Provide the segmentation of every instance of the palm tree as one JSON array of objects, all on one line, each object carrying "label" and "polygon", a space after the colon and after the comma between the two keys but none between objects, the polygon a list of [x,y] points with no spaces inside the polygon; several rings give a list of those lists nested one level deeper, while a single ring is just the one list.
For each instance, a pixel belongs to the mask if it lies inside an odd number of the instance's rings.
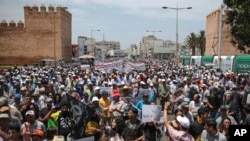
[{"label": "palm tree", "polygon": [[203,30],[201,30],[199,34],[196,34],[192,32],[193,33],[190,33],[185,40],[186,45],[190,48],[192,49],[192,55],[196,55],[196,49],[199,49],[201,55],[203,56],[205,53],[205,45],[206,41],[205,38],[205,31]]},{"label": "palm tree", "polygon": [[197,38],[196,34],[192,32],[191,34],[190,32],[190,36],[189,34],[185,40],[185,42],[188,47],[192,49],[192,55],[195,55],[195,50],[197,46]]},{"label": "palm tree", "polygon": [[201,30],[197,38],[197,47],[199,50],[201,55],[203,56],[205,53],[205,48],[206,50],[205,45],[206,44],[205,31],[203,30]]}]

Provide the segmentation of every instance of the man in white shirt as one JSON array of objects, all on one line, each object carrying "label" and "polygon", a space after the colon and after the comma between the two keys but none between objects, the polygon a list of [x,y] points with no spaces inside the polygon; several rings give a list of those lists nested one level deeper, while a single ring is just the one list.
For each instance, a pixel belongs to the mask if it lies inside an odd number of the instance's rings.
[{"label": "man in white shirt", "polygon": [[189,110],[193,115],[194,119],[196,119],[198,110],[200,107],[204,106],[203,102],[200,101],[200,97],[199,94],[195,94],[192,101],[189,103]]}]

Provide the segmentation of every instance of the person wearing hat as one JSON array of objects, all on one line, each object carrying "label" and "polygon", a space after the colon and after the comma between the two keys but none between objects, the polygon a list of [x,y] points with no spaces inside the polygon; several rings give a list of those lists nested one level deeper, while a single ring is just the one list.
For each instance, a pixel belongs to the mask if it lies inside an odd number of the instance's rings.
[{"label": "person wearing hat", "polygon": [[18,93],[14,94],[14,98],[13,96],[14,100],[13,102],[15,102],[11,105],[18,109],[20,109],[21,104],[22,106],[21,98],[21,94]]},{"label": "person wearing hat", "polygon": [[177,116],[176,119],[178,127],[179,130],[174,129],[170,124],[168,116],[168,109],[170,105],[170,102],[165,102],[164,108],[163,112],[164,110],[164,121],[165,125],[168,130],[168,133],[170,137],[170,139],[175,141],[178,140],[195,141],[193,137],[188,133],[189,125],[190,127],[190,122],[188,118],[184,116]]},{"label": "person wearing hat", "polygon": [[75,87],[71,87],[69,93],[67,93],[79,101],[81,101],[81,97],[79,93],[77,91]]},{"label": "person wearing hat", "polygon": [[104,90],[102,90],[101,93],[102,96],[99,101],[99,105],[102,107],[104,114],[105,118],[104,116],[104,122],[109,124],[108,125],[110,124],[110,119],[111,115],[110,117],[109,107],[111,104],[111,100],[110,100],[108,91]]},{"label": "person wearing hat", "polygon": [[123,116],[124,109],[125,103],[124,105],[124,101],[120,100],[120,94],[118,93],[114,94],[113,95],[113,101],[112,101],[110,106],[109,109],[110,114],[111,112],[112,117],[116,117]]},{"label": "person wearing hat", "polygon": [[[1,111],[0,116],[0,129],[1,127],[0,134],[0,139],[4,140],[8,140],[9,137],[7,132],[8,130],[9,125],[11,122],[10,115],[7,113],[2,113]],[[3,108],[0,109],[1,110],[3,110]]]},{"label": "person wearing hat", "polygon": [[102,96],[100,92],[100,86],[99,88],[98,86],[94,88],[94,93],[90,96],[90,100],[92,100],[92,98],[96,96],[96,98],[97,96],[99,100]]},{"label": "person wearing hat", "polygon": [[185,102],[183,102],[180,104],[182,111],[183,109],[183,115],[189,119],[190,123],[194,122],[194,118],[192,112],[189,111],[189,103]]},{"label": "person wearing hat", "polygon": [[39,111],[39,116],[38,120],[44,123],[46,126],[47,128],[47,123],[48,119],[50,119],[51,114],[55,112],[56,110],[53,104],[53,99],[51,98],[47,98],[46,101],[46,106]]},{"label": "person wearing hat", "polygon": [[111,80],[112,84],[120,84],[121,83],[120,79],[118,79],[117,75],[113,75],[113,79]]},{"label": "person wearing hat", "polygon": [[117,83],[113,82],[112,81],[111,91],[110,89],[110,94],[113,95],[117,93],[119,93],[119,89],[117,85]]},{"label": "person wearing hat", "polygon": [[34,130],[32,134],[31,133],[31,137],[32,141],[43,141],[44,137],[44,132],[41,130]]},{"label": "person wearing hat", "polygon": [[66,95],[67,97],[67,93],[65,89],[65,85],[60,85],[59,87],[59,91],[58,92],[61,96],[63,100],[66,100],[67,99]]},{"label": "person wearing hat", "polygon": [[38,130],[42,130],[45,134],[46,131],[46,127],[45,124],[41,122],[38,120],[36,120],[36,116],[34,111],[32,110],[28,110],[25,114],[27,121],[22,124],[21,127],[21,133],[24,138],[29,138],[29,137],[34,131],[40,129]]},{"label": "person wearing hat", "polygon": [[35,92],[33,93],[41,94],[45,92],[45,87],[43,86],[41,81],[38,81],[37,86],[35,89]]},{"label": "person wearing hat", "polygon": [[92,104],[91,103],[91,102],[89,98],[89,96],[85,91],[83,94],[83,97],[81,101],[83,103],[86,105]]},{"label": "person wearing hat", "polygon": [[171,95],[170,86],[166,83],[165,79],[162,79],[158,85],[159,85],[158,88],[158,90],[160,98],[160,103],[162,107],[162,109],[164,109],[164,105],[166,101],[169,101],[170,93]]},{"label": "person wearing hat", "polygon": [[95,93],[94,88],[92,83],[91,82],[87,84],[89,85],[86,86],[86,88],[84,88],[84,92],[88,94],[89,96],[90,101],[91,101],[90,97]]},{"label": "person wearing hat", "polygon": [[233,98],[237,97],[237,95],[238,94],[234,93],[236,95],[230,95],[232,94],[227,93],[225,97],[225,100],[223,104],[227,106],[228,110],[227,112],[229,113],[227,114],[235,118],[235,119],[239,124],[240,120],[239,115],[241,114],[240,107],[241,102],[240,104],[238,99],[237,103],[236,100]]},{"label": "person wearing hat", "polygon": [[124,86],[122,86],[124,87],[119,89],[119,93],[120,93],[122,98],[125,97],[131,96],[132,94],[132,88],[127,86],[127,85]]},{"label": "person wearing hat", "polygon": [[232,123],[231,125],[237,125],[237,123],[234,117],[229,115],[228,114],[228,109],[225,105],[221,105],[219,109],[220,116],[217,118],[216,119],[217,126],[219,126],[219,124],[220,124],[222,119],[225,117],[231,118],[230,119]]},{"label": "person wearing hat", "polygon": [[146,89],[147,87],[146,83],[144,81],[140,81],[139,85],[140,83],[139,87],[143,89]]},{"label": "person wearing hat", "polygon": [[201,91],[201,101],[203,102],[206,107],[207,105],[206,104],[208,100],[208,98],[210,94],[209,89],[208,91],[208,86],[206,84],[202,84]]},{"label": "person wearing hat", "polygon": [[33,103],[38,106],[39,111],[43,108],[45,107],[45,101],[41,100],[40,101],[41,96],[42,95],[38,93],[34,93],[32,96],[32,103]]},{"label": "person wearing hat", "polygon": [[149,102],[151,103],[158,104],[156,103],[157,101],[157,91],[155,87],[154,88],[154,83],[150,83],[149,86],[150,86],[149,89],[149,93],[150,91],[149,96]]},{"label": "person wearing hat", "polygon": [[100,106],[99,102],[99,98],[95,96],[93,97],[91,103],[92,101],[91,105],[93,105],[94,109],[95,107],[96,112],[98,115],[103,117],[104,116],[104,112],[102,107]]},{"label": "person wearing hat", "polygon": [[12,105],[8,104],[8,99],[6,97],[2,96],[1,98],[0,96],[0,112],[4,112],[9,114],[10,115],[12,119],[16,119],[18,123],[21,123],[23,121],[23,117],[20,111]]}]

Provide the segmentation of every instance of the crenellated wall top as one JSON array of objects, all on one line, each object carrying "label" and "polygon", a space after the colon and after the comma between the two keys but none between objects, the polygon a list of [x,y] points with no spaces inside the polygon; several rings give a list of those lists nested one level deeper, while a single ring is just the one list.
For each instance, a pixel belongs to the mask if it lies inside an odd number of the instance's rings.
[{"label": "crenellated wall top", "polygon": [[12,20],[9,22],[5,21],[7,20],[2,20],[0,24],[0,28],[3,29],[23,29],[24,28],[24,24],[22,20],[19,20],[17,23],[13,20]]},{"label": "crenellated wall top", "polygon": [[40,7],[39,7],[35,4],[32,6],[31,6],[27,4],[24,6],[24,11],[28,13],[31,12],[38,12],[36,13],[43,12],[56,12],[56,11],[61,9],[62,10],[67,10],[63,7],[61,6],[63,5],[54,6],[51,4],[47,7],[43,4],[42,3]]}]

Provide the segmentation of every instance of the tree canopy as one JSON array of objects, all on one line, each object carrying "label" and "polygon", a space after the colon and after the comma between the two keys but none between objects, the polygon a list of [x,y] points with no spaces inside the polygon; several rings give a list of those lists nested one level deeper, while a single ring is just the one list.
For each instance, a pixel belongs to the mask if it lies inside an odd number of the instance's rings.
[{"label": "tree canopy", "polygon": [[196,34],[192,32],[193,33],[189,33],[191,34],[187,36],[185,40],[186,45],[192,50],[192,55],[196,55],[195,53],[196,48],[199,49],[201,55],[204,55],[205,51],[205,41],[206,43],[205,36],[205,31],[203,30],[201,30],[199,34]]},{"label": "tree canopy", "polygon": [[237,48],[245,53],[249,53],[250,41],[250,0],[224,0],[224,3],[227,7],[226,12],[227,16],[226,23],[230,25],[231,26],[231,30],[232,40],[233,45],[237,46]]}]

